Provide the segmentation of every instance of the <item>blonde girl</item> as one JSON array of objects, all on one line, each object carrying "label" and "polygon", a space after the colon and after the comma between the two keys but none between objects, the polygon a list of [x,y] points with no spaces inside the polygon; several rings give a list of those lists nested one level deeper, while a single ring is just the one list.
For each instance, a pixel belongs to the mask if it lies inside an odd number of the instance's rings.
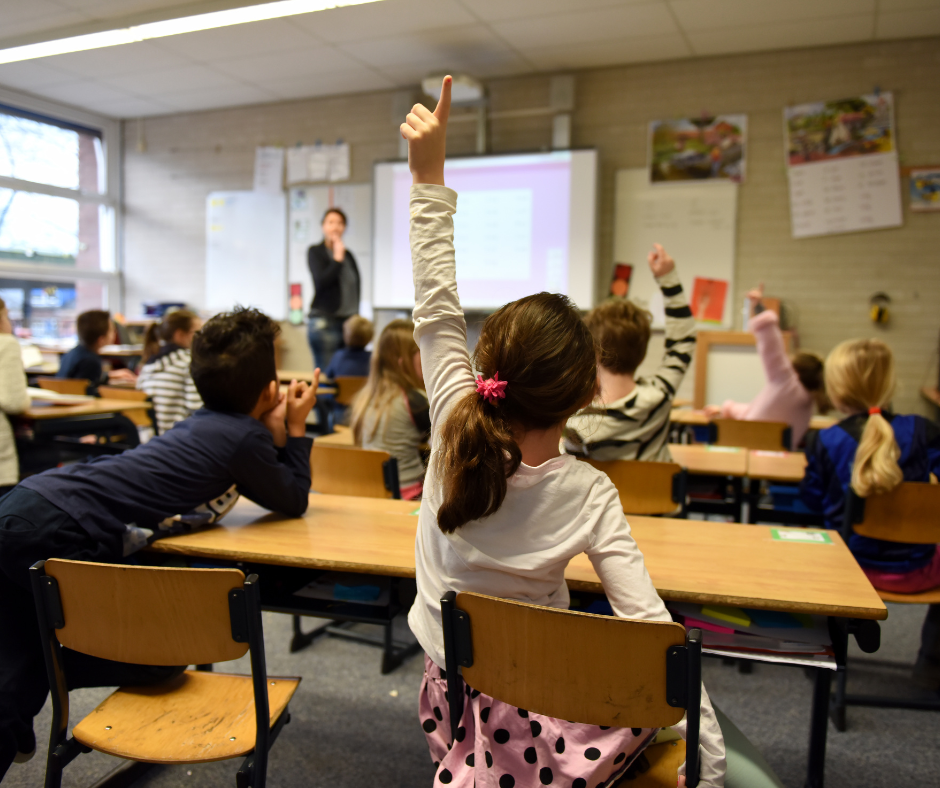
[{"label": "blonde girl", "polygon": [[[617,782],[657,732],[646,728],[608,728],[571,723],[513,707],[475,691],[468,695],[455,742],[450,742],[439,600],[446,591],[471,591],[562,608],[570,604],[563,572],[569,560],[584,551],[589,555],[617,616],[669,621],[669,614],[653,587],[622,510],[616,488],[605,475],[572,456],[559,454],[559,442],[567,419],[597,396],[594,339],[567,297],[543,292],[508,304],[485,320],[472,364],[466,341],[466,323],[457,293],[453,219],[458,195],[444,186],[445,141],[451,82],[447,77],[435,113],[417,104],[400,129],[408,144],[413,183],[410,204],[413,269],[416,294],[415,327],[430,404],[432,452],[419,518],[416,551],[417,598],[409,614],[409,624],[426,653],[424,678],[419,697],[419,715],[436,769],[435,784],[457,788],[550,785],[596,788]],[[703,689],[701,728],[701,787],[724,786],[724,745],[711,705]]]},{"label": "blonde girl", "polygon": [[425,470],[420,449],[427,441],[430,433],[429,407],[422,374],[420,351],[414,339],[414,324],[407,320],[397,319],[388,324],[383,330],[372,354],[368,382],[353,401],[350,423],[357,447],[387,451],[397,462],[402,499],[411,500],[421,497]]},{"label": "blonde girl", "polygon": [[187,310],[176,310],[166,315],[160,323],[154,323],[149,327],[145,337],[144,350],[145,363],[139,372],[137,388],[147,393],[153,401],[157,422],[157,433],[162,434],[203,406],[190,372],[192,342],[202,323],[197,315]]}]

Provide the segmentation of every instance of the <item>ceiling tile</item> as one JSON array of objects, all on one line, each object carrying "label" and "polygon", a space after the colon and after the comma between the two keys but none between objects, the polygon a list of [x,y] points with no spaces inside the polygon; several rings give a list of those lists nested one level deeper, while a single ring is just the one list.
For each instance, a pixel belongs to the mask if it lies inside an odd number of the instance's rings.
[{"label": "ceiling tile", "polygon": [[161,69],[184,65],[188,61],[175,54],[161,49],[150,42],[139,42],[131,44],[48,57],[37,61],[66,72],[75,77],[88,77],[93,78],[147,71],[151,69]]},{"label": "ceiling tile", "polygon": [[377,67],[386,77],[393,81],[396,86],[403,87],[419,84],[424,78],[432,74],[439,74],[444,71],[464,73],[482,79],[530,73],[535,70],[530,62],[524,60],[512,51],[481,57],[452,58],[444,65],[440,60],[430,59],[422,62],[400,63]]},{"label": "ceiling tile", "polygon": [[386,38],[379,38],[365,41],[341,44],[339,48],[366,63],[377,66],[418,63],[431,64],[442,69],[457,68],[457,64],[468,61],[485,61],[490,58],[505,55],[511,52],[510,48],[484,25],[475,25],[433,30],[415,31]]},{"label": "ceiling tile", "polygon": [[185,56],[194,61],[203,62],[294,50],[309,46],[316,46],[318,41],[286,20],[279,19],[244,24],[168,37],[153,40],[163,49]]},{"label": "ceiling tile", "polygon": [[339,72],[326,76],[300,79],[282,80],[271,82],[259,82],[260,86],[265,88],[282,99],[302,98],[389,89],[397,86],[391,80],[369,69],[359,69]]},{"label": "ceiling tile", "polygon": [[181,88],[192,89],[234,87],[242,84],[232,77],[201,65],[193,64],[176,68],[156,70],[135,74],[122,75],[99,79],[101,83],[136,95],[153,97],[175,92]]},{"label": "ceiling tile", "polygon": [[169,106],[175,111],[197,111],[205,109],[211,109],[263,103],[274,101],[278,98],[271,92],[252,85],[240,85],[235,87],[192,90],[180,91],[171,95],[161,96],[160,101]]},{"label": "ceiling tile", "polygon": [[875,9],[875,0],[775,0],[671,0],[670,5],[684,31],[688,32],[736,26],[750,26],[854,15],[863,16],[868,15],[869,25]]},{"label": "ceiling tile", "polygon": [[95,111],[110,117],[125,119],[132,118],[144,117],[175,112],[176,110],[160,101],[149,99],[129,98],[114,102],[97,102],[94,107]]},{"label": "ceiling tile", "polygon": [[184,4],[183,0],[55,0],[58,5],[81,11],[96,19],[120,18],[145,12],[163,9],[180,9]]},{"label": "ceiling tile", "polygon": [[87,22],[90,18],[82,12],[63,7],[49,0],[1,0],[0,5],[0,18],[3,22],[0,26],[0,41],[15,37],[41,33],[43,31]]},{"label": "ceiling tile", "polygon": [[894,12],[883,12],[879,14],[876,23],[876,38],[882,39],[929,36],[940,34],[940,6],[936,7]]},{"label": "ceiling tile", "polygon": [[96,104],[102,102],[113,102],[133,98],[128,93],[91,80],[84,80],[59,85],[49,86],[37,91],[40,95],[79,107],[94,109]]},{"label": "ceiling tile", "polygon": [[653,4],[622,6],[493,23],[491,27],[511,45],[520,49],[531,47],[561,46],[590,43],[594,41],[674,34],[679,32],[673,19],[665,5]]},{"label": "ceiling tile", "polygon": [[545,71],[587,68],[609,65],[677,59],[689,57],[692,53],[685,39],[679,33],[663,36],[652,36],[569,46],[559,46],[524,49],[523,54],[538,68]]},{"label": "ceiling tile", "polygon": [[333,9],[292,17],[289,21],[328,43],[348,42],[422,30],[476,23],[476,19],[455,0],[383,0],[383,2]]},{"label": "ceiling tile", "polygon": [[332,72],[353,69],[362,66],[359,62],[345,53],[322,44],[315,44],[305,49],[218,61],[213,64],[214,69],[235,76],[241,80],[254,83],[264,80],[295,79],[328,74]]},{"label": "ceiling tile", "polygon": [[75,77],[60,69],[53,68],[38,60],[32,60],[0,65],[0,83],[11,87],[29,90],[67,82],[73,82]]},{"label": "ceiling tile", "polygon": [[[571,11],[574,4],[569,0],[461,0],[462,4],[479,18],[486,22],[525,18],[534,18],[546,15],[560,14]],[[577,11],[586,11],[590,9],[620,6],[650,4],[648,3],[662,4],[664,0],[577,0]]]},{"label": "ceiling tile", "polygon": [[864,16],[817,20],[811,25],[799,22],[728,28],[687,33],[696,55],[711,55],[768,50],[795,48],[871,40],[871,21]]}]

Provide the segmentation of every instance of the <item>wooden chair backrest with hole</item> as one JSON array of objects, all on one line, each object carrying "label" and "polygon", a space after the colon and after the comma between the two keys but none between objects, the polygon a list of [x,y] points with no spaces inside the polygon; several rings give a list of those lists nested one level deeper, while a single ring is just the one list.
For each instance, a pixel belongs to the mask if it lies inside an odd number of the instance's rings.
[{"label": "wooden chair backrest with hole", "polygon": [[684,504],[685,490],[685,477],[682,467],[674,463],[629,460],[609,461],[601,461],[585,458],[585,461],[608,476],[618,491],[624,512],[628,514],[646,515],[669,514],[673,513]]},{"label": "wooden chair backrest with hole", "polygon": [[335,379],[337,390],[334,400],[338,405],[350,406],[355,396],[366,384],[368,380],[368,376],[340,376]]},{"label": "wooden chair backrest with hole", "polygon": [[940,543],[940,485],[923,482],[903,482],[891,492],[879,495],[874,494],[862,499],[851,488],[846,495],[844,536],[849,536],[852,530],[859,535],[891,542],[914,544]]},{"label": "wooden chair backrest with hole", "polygon": [[37,377],[37,383],[39,388],[56,392],[60,394],[77,395],[86,395],[90,381],[82,379],[63,379],[51,377],[41,377]]},{"label": "wooden chair backrest with hole", "polygon": [[[388,465],[394,462],[388,452],[353,447],[330,445],[318,445],[315,439],[310,458],[312,490],[323,494],[343,495],[374,498],[399,498],[399,490],[389,490]],[[395,475],[397,480],[397,464]]]},{"label": "wooden chair backrest with hole", "polygon": [[462,668],[463,678],[470,687],[519,708],[561,719],[606,726],[663,727],[678,723],[686,710],[667,704],[666,653],[669,646],[685,646],[686,630],[677,623],[630,620],[538,606],[471,593],[457,594],[456,607],[469,613],[473,646],[473,666]]},{"label": "wooden chair backrest with hole", "polygon": [[[114,386],[100,386],[98,390],[101,397],[108,399],[121,399],[130,401],[141,402],[147,401],[148,397],[147,393],[136,389]],[[148,411],[136,409],[121,412],[137,426],[155,427]]]},{"label": "wooden chair backrest with hole", "polygon": [[148,665],[208,664],[240,658],[248,651],[248,643],[233,641],[228,592],[244,587],[245,575],[238,569],[205,569],[141,567],[50,559],[45,562],[43,571],[57,581],[65,627],[56,629],[57,639],[62,646],[93,656],[116,661]]},{"label": "wooden chair backrest with hole", "polygon": [[769,451],[789,451],[791,447],[791,428],[785,422],[749,421],[730,419],[714,419],[710,424],[710,442],[719,446],[743,447],[750,450]]}]

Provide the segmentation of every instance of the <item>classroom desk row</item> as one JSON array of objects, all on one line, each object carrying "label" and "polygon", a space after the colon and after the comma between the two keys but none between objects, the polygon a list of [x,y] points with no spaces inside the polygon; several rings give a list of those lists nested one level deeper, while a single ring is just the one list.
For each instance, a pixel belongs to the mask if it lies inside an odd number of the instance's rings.
[{"label": "classroom desk row", "polygon": [[[887,609],[837,534],[831,534],[831,544],[800,543],[774,539],[770,527],[632,516],[628,519],[655,586],[664,600],[727,605],[829,616],[837,665],[816,668],[811,723],[807,786],[823,788],[831,672],[843,666],[849,629],[864,629],[877,643],[878,621],[887,618]],[[264,607],[282,612],[362,620],[368,619],[311,606],[312,601],[292,594],[325,570],[395,578],[415,577],[414,545],[417,523],[415,502],[311,494],[309,509],[302,518],[285,518],[242,499],[218,527],[158,541],[149,548],[148,560],[158,563],[183,560],[215,565],[238,565],[246,571],[259,572]],[[570,588],[575,592],[604,593],[600,582],[586,554],[573,558],[565,573]]]},{"label": "classroom desk row", "polygon": [[[705,426],[713,420],[703,411],[682,407],[674,407],[670,415],[670,421],[675,424],[679,424],[687,426]],[[815,415],[810,419],[809,429],[814,430],[821,430],[832,426],[838,422],[838,419],[830,416]]]},{"label": "classroom desk row", "polygon": [[781,451],[777,452],[748,450],[741,448],[716,446],[701,444],[669,444],[669,450],[675,462],[695,475],[717,475],[743,478],[747,477],[753,480],[799,483],[803,478],[807,461],[804,453]]}]

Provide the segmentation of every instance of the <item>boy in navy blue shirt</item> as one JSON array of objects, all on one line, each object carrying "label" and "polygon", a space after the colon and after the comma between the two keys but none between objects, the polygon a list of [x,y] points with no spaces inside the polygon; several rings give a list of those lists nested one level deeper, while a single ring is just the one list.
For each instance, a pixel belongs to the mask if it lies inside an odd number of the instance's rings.
[{"label": "boy in navy blue shirt", "polygon": [[56,374],[57,378],[89,380],[87,394],[96,395],[99,385],[107,382],[108,376],[104,372],[99,350],[110,342],[115,331],[109,312],[102,310],[91,310],[80,314],[77,319],[76,326],[79,341],[77,346],[61,357],[59,369]]},{"label": "boy in navy blue shirt", "polygon": [[[215,522],[243,495],[271,510],[295,517],[303,514],[309,504],[311,439],[305,436],[305,420],[315,401],[318,372],[311,387],[293,380],[286,395],[279,393],[273,343],[280,329],[275,322],[256,310],[238,309],[211,319],[193,339],[191,375],[206,407],[161,436],[129,452],[55,469],[28,478],[0,500],[0,771],[1,780],[11,762],[27,760],[36,749],[31,719],[40,711],[49,689],[27,570],[36,561],[53,557],[116,563],[157,538],[198,525]],[[182,669],[124,665],[102,661],[64,649],[69,687],[158,683],[176,674]]]}]

